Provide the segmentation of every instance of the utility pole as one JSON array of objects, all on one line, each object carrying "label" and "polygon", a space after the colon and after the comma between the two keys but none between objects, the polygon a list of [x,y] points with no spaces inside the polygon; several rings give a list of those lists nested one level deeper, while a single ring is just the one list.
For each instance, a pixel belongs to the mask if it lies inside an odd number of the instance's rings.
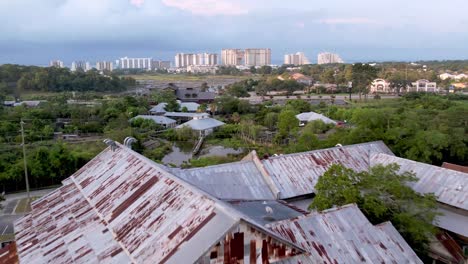
[{"label": "utility pole", "polygon": [[26,156],[25,144],[24,135],[24,123],[22,119],[20,123],[21,127],[22,144],[23,152],[24,170],[25,174],[26,190],[27,192],[28,200],[30,200],[30,194],[29,187],[28,174]]}]

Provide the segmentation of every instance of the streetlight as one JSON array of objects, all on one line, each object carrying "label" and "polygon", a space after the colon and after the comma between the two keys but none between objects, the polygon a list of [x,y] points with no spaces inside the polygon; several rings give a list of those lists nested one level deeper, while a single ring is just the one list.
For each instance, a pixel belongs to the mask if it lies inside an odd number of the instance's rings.
[{"label": "streetlight", "polygon": [[24,135],[24,126],[25,122],[21,119],[20,126],[21,124],[22,147],[23,151],[24,170],[25,175],[26,189],[29,202],[30,200],[30,194],[29,187],[28,174],[26,156],[25,144]]}]

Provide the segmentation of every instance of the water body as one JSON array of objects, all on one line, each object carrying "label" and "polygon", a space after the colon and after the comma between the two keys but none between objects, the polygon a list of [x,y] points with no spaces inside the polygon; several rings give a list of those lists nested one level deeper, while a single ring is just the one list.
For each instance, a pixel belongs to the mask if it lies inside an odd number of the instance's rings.
[{"label": "water body", "polygon": [[166,155],[161,161],[165,164],[171,164],[175,165],[179,167],[185,162],[189,162],[190,159],[195,158],[203,157],[222,156],[226,156],[230,154],[242,154],[245,150],[241,149],[226,148],[222,146],[211,146],[203,147],[199,154],[194,157],[192,153],[192,148],[193,148],[192,144],[182,143],[174,143],[172,147],[172,152]]}]

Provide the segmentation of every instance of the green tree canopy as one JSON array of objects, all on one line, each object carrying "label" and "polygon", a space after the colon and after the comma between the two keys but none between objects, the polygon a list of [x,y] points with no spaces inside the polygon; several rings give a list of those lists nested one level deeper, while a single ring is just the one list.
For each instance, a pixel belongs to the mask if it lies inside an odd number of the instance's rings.
[{"label": "green tree canopy", "polygon": [[369,171],[357,172],[336,164],[330,167],[318,181],[315,187],[316,195],[310,207],[318,210],[322,210],[351,203],[356,203],[369,220],[374,224],[391,221],[406,240],[420,256],[425,256],[430,236],[434,234],[436,230],[432,223],[437,215],[436,210],[437,206],[436,197],[432,194],[421,195],[409,187],[408,183],[418,180],[413,173],[407,172],[399,173],[399,165],[393,164],[386,166],[379,165],[371,167]]}]

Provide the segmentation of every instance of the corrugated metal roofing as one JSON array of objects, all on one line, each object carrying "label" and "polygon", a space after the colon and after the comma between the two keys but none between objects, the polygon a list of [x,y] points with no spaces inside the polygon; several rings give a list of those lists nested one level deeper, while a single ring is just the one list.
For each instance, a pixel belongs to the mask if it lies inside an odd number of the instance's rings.
[{"label": "corrugated metal roofing", "polygon": [[293,207],[293,206],[281,201],[272,200],[258,201],[247,201],[229,201],[232,207],[253,219],[258,223],[264,225],[283,220],[297,217],[302,216],[307,213],[298,209]]},{"label": "corrugated metal roofing", "polygon": [[193,118],[197,117],[201,118],[204,117],[209,117],[209,114],[205,113],[198,113],[180,112],[167,112],[163,115],[169,117],[178,117]]},{"label": "corrugated metal roofing", "polygon": [[416,191],[420,193],[433,193],[437,196],[437,200],[442,203],[466,210],[468,210],[468,174],[427,164],[380,153],[381,154],[377,154],[372,155],[371,162],[372,166],[379,164],[385,164],[397,163],[400,167],[400,171],[413,171],[419,180],[409,185]]},{"label": "corrugated metal roofing", "polygon": [[63,182],[63,186],[33,203],[31,213],[15,223],[15,227],[19,257],[22,263],[95,263],[100,262],[111,263],[179,263],[181,259],[188,263],[195,261],[244,218],[251,227],[264,232],[278,241],[292,246],[298,252],[303,252],[300,248],[270,232],[254,221],[198,189],[165,171],[162,167],[116,142],[117,146],[113,152],[109,147],[70,177]]},{"label": "corrugated metal roofing", "polygon": [[379,226],[374,226],[369,222],[356,205],[350,205],[342,207],[328,210],[321,213],[312,213],[304,217],[300,217],[293,220],[287,220],[272,224],[268,227],[285,238],[304,247],[311,254],[310,257],[315,263],[423,263],[421,261],[402,238],[402,237],[394,233],[394,229],[389,222]]},{"label": "corrugated metal roofing", "polygon": [[468,212],[464,211],[465,212],[459,212],[459,209],[447,208],[447,206],[439,206],[437,211],[442,214],[438,216],[433,224],[441,228],[463,236],[468,238]]},{"label": "corrugated metal roofing", "polygon": [[225,123],[212,118],[203,118],[201,119],[194,119],[187,122],[176,127],[177,128],[181,128],[187,126],[191,127],[194,130],[200,131],[205,130],[211,129],[224,125]]},{"label": "corrugated metal roofing", "polygon": [[165,107],[167,106],[167,103],[159,103],[159,104],[153,107],[149,110],[149,112],[154,113],[166,113]]},{"label": "corrugated metal roofing", "polygon": [[333,120],[327,117],[322,114],[317,113],[313,112],[304,112],[306,113],[301,113],[297,115],[296,116],[297,119],[302,122],[311,122],[316,120],[320,120],[324,122],[326,124],[336,124],[336,121]]},{"label": "corrugated metal roofing", "polygon": [[370,153],[385,153],[390,155],[394,155],[382,141],[366,143],[318,150],[300,153],[284,155],[263,160],[262,163],[269,177],[280,192],[280,199],[286,199],[315,192],[314,187],[317,182],[319,177],[333,164],[341,164],[349,168],[359,171],[367,170],[370,165]]},{"label": "corrugated metal roofing", "polygon": [[260,200],[270,200],[275,198],[258,169],[252,161],[243,161],[239,162],[225,164],[200,168],[188,169],[183,170],[179,169],[173,169],[172,172],[177,176],[212,195],[220,199],[228,200],[233,199]]},{"label": "corrugated metal roofing", "polygon": [[5,264],[15,264],[19,263],[18,255],[17,254],[16,244],[17,243],[13,242],[0,249],[0,263]]},{"label": "corrugated metal roofing", "polygon": [[132,120],[138,119],[139,118],[153,120],[155,123],[165,125],[175,124],[176,122],[176,120],[163,116],[145,115],[138,115],[131,119]]}]

